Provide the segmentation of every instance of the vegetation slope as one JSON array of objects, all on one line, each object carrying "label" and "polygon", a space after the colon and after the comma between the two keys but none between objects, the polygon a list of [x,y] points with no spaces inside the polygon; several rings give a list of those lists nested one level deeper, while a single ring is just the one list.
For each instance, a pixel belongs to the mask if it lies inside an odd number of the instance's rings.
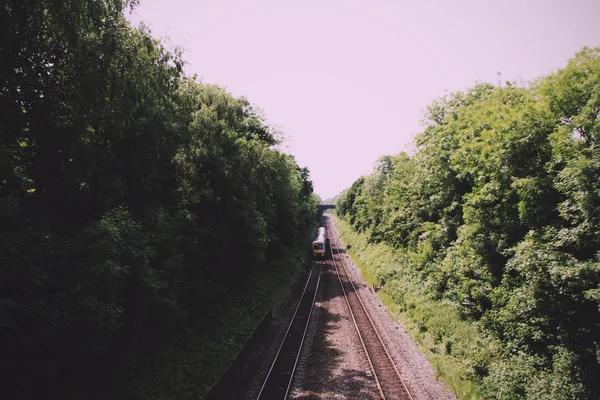
[{"label": "vegetation slope", "polygon": [[[600,49],[585,48],[569,61],[567,67],[521,88],[510,82],[501,87],[481,82],[465,92],[455,92],[432,103],[427,109],[424,132],[416,137],[416,153],[382,157],[374,173],[356,180],[352,187],[337,197],[337,213],[372,244],[383,243],[395,248],[394,255],[372,271],[401,311],[406,313],[418,307],[449,310],[444,315],[420,312],[420,331],[429,333],[440,352],[465,364],[464,377],[477,383],[484,398],[521,399],[600,399],[600,241]],[[462,321],[477,328],[477,334],[465,343]]]},{"label": "vegetation slope", "polygon": [[292,157],[277,151],[277,137],[259,111],[243,98],[235,98],[218,86],[204,84],[184,75],[180,52],[167,49],[143,28],[133,29],[122,14],[137,2],[124,0],[7,0],[0,8],[0,317],[1,367],[5,398],[87,398],[171,399],[196,398],[206,393],[263,312],[282,295],[304,253],[300,249],[313,226],[317,203],[307,169],[300,168]]}]

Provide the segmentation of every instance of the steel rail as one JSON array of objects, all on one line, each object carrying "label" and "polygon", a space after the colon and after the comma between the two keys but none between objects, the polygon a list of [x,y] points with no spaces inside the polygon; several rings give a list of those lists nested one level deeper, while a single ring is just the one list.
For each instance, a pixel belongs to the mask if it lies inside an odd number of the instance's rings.
[{"label": "steel rail", "polygon": [[[406,384],[384,342],[368,312],[347,270],[343,257],[339,256],[339,260],[362,308],[386,355],[404,389],[410,400],[414,400]],[[383,399],[386,398],[379,380],[369,353],[363,339],[362,334],[361,334],[349,301],[338,270],[330,240],[330,248],[332,252],[332,257],[339,281],[345,297],[356,328],[366,353],[378,387]],[[336,250],[338,256],[341,254],[337,247],[342,245],[336,230],[335,234]],[[332,226],[333,224],[329,222],[328,236],[333,231]]]}]

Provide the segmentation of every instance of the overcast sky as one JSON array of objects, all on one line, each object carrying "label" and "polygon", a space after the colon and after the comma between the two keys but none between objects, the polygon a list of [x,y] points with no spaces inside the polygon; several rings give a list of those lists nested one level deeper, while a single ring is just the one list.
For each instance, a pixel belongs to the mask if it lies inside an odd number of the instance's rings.
[{"label": "overcast sky", "polygon": [[235,96],[243,96],[265,111],[269,124],[281,126],[286,138],[286,151],[294,155],[299,165],[309,168],[316,192],[324,199],[336,195],[362,175],[370,173],[380,155],[399,153],[410,144],[415,134],[422,130],[420,123],[427,105],[447,92],[466,89],[477,81],[498,82],[498,71],[502,80],[526,82],[564,67],[569,59],[584,46],[600,47],[600,0],[440,1],[264,0],[142,0],[140,4],[129,17],[136,26],[141,20],[150,27],[155,37],[168,38],[171,43],[183,48],[187,75],[197,74],[202,81],[223,86]]}]

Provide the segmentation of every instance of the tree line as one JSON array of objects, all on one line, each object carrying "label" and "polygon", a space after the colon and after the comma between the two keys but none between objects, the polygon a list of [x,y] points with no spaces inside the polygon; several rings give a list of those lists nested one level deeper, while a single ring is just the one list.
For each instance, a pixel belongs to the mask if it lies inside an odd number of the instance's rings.
[{"label": "tree line", "polygon": [[[0,8],[0,286],[0,333],[3,394],[10,398],[158,398],[156,393],[169,393],[169,379],[151,382],[152,377],[164,376],[171,362],[173,351],[195,340],[195,352],[204,351],[198,335],[211,333],[222,316],[215,298],[225,303],[236,293],[244,293],[252,277],[268,268],[287,248],[298,248],[313,225],[317,202],[307,169],[299,167],[293,157],[278,151],[279,133],[267,124],[261,111],[244,98],[236,98],[218,86],[206,84],[184,74],[184,62],[178,49],[167,49],[143,27],[132,28],[123,14],[138,2],[126,0],[7,0]],[[196,385],[194,371],[211,365],[197,365],[190,356],[188,369],[167,372],[190,387]],[[142,386],[156,391],[139,392]]]},{"label": "tree line", "polygon": [[[600,48],[584,48],[569,61],[567,66],[524,87],[508,82],[503,85],[480,83],[466,91],[453,93],[436,100],[427,108],[423,132],[415,137],[416,150],[414,154],[401,153],[381,158],[372,174],[358,179],[336,199],[338,214],[372,242],[389,244],[396,249],[397,264],[379,271],[378,279],[391,287],[402,279],[418,282],[429,298],[451,304],[465,320],[472,321],[480,328],[482,342],[470,351],[472,377],[481,383],[485,398],[507,398],[598,399],[600,395],[600,258]],[[390,291],[396,302],[402,304],[405,292]]]}]

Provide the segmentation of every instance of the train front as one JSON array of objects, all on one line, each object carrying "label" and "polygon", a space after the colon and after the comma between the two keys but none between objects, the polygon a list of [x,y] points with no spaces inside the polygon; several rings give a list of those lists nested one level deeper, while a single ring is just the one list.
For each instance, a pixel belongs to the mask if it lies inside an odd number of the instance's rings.
[{"label": "train front", "polygon": [[325,244],[323,240],[316,239],[313,243],[313,256],[316,258],[324,258],[325,252]]},{"label": "train front", "polygon": [[319,258],[323,259],[325,257],[326,251],[326,232],[325,228],[321,227],[320,227],[318,231],[318,236],[313,242],[313,255],[315,258]]}]

